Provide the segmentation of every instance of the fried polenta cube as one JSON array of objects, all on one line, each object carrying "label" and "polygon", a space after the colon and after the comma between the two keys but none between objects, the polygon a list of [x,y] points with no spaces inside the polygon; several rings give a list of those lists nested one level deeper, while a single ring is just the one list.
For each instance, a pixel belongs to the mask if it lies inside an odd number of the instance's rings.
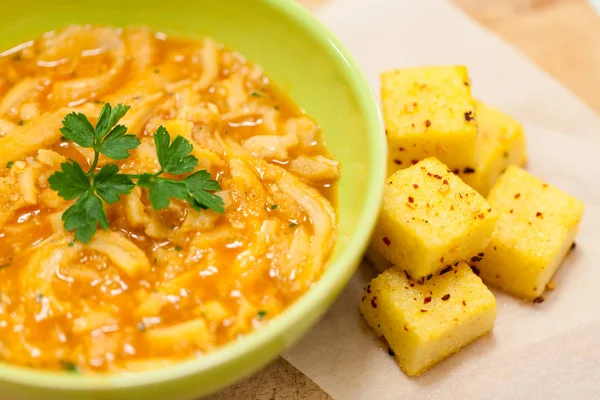
[{"label": "fried polenta cube", "polygon": [[411,68],[388,71],[381,75],[381,85],[382,107],[389,149],[388,162],[388,176],[397,170],[408,167],[428,157],[435,157],[443,162],[452,170],[475,169],[475,151],[477,131],[475,103],[471,96],[469,77],[465,66],[448,66],[444,67]]},{"label": "fried polenta cube", "polygon": [[360,311],[366,321],[376,334],[385,338],[394,354],[402,370],[409,376],[419,375],[437,363],[493,329],[496,316],[496,301],[493,295],[466,263],[462,262],[454,266],[449,267],[422,283],[416,282],[399,267],[395,266],[382,273],[367,286],[360,305]]},{"label": "fried polenta cube", "polygon": [[559,189],[551,186],[517,166],[509,166],[491,190],[488,199],[490,204],[499,214],[499,220],[490,242],[482,257],[476,256],[470,261],[486,283],[526,300],[535,300],[539,298],[574,242],[585,208],[584,203]]},{"label": "fried polenta cube", "polygon": [[464,261],[484,251],[489,241],[497,220],[497,215],[484,198],[449,170],[445,165],[435,158],[428,158],[411,167],[398,171],[387,179],[384,191],[384,197],[380,217],[371,242],[372,247],[391,263],[407,270],[411,276],[417,279],[423,278],[459,261]]},{"label": "fried polenta cube", "polygon": [[474,170],[456,170],[462,179],[481,194],[486,197],[491,188],[508,165],[524,166],[527,161],[526,141],[523,127],[520,123],[501,111],[487,105],[480,101],[476,101],[476,110],[478,129],[478,133],[476,145],[476,164]]}]

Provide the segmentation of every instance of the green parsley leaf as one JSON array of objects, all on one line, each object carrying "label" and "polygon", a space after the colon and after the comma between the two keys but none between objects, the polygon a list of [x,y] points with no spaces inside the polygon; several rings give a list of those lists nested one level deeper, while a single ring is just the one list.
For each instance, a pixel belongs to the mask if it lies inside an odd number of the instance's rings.
[{"label": "green parsley leaf", "polygon": [[129,150],[137,148],[141,142],[135,135],[126,135],[127,129],[124,125],[117,125],[104,139],[100,148],[101,153],[110,158],[117,160],[125,159],[130,156]]},{"label": "green parsley leaf", "polygon": [[222,198],[207,191],[217,191],[221,189],[217,181],[211,179],[210,174],[205,170],[200,170],[185,178],[184,181],[187,185],[189,191],[188,200],[194,209],[199,210],[208,208],[220,213],[224,213],[224,203]]},{"label": "green parsley leaf", "polygon": [[150,189],[149,197],[152,205],[155,210],[160,210],[165,208],[169,205],[170,197],[181,199],[185,199],[188,194],[187,184],[183,181],[175,181],[162,178],[149,174],[143,174],[138,181],[139,186]]},{"label": "green parsley leaf", "polygon": [[74,161],[71,160],[61,164],[61,171],[57,171],[48,178],[48,181],[52,189],[58,192],[58,194],[66,200],[71,200],[76,198],[88,191],[90,187],[90,183],[84,171],[82,170],[80,165]]},{"label": "green parsley leaf", "polygon": [[99,227],[106,230],[109,224],[102,200],[109,204],[118,202],[121,195],[130,193],[135,186],[135,179],[139,186],[149,189],[149,197],[154,209],[161,210],[168,206],[171,198],[186,200],[197,210],[210,208],[220,213],[224,212],[223,199],[211,192],[221,190],[218,182],[212,179],[207,170],[198,171],[181,180],[164,178],[159,175],[166,173],[180,175],[192,172],[198,164],[197,158],[190,154],[193,149],[192,144],[182,136],[177,136],[171,143],[171,137],[165,128],[161,126],[154,135],[157,156],[161,169],[157,174],[146,173],[139,175],[120,174],[117,164],[106,164],[96,173],[100,153],[111,159],[121,160],[130,156],[130,151],[140,146],[140,140],[133,135],[126,135],[127,129],[124,125],[117,125],[131,107],[119,104],[113,108],[108,103],[102,107],[95,129],[84,114],[76,113],[68,114],[63,120],[63,126],[60,130],[66,139],[94,150],[94,159],[86,173],[73,159],[61,165],[61,170],[54,173],[48,180],[52,189],[57,191],[59,195],[67,200],[77,199],[63,214],[62,218],[66,230],[75,232],[75,240],[85,243],[89,242]]},{"label": "green parsley leaf", "polygon": [[96,195],[88,191],[79,197],[74,205],[70,207],[63,213],[62,220],[67,231],[75,231],[75,239],[83,243],[88,243],[96,232],[98,223],[104,229],[108,229],[108,220],[106,216],[102,202]]},{"label": "green parsley leaf", "polygon": [[191,171],[196,167],[198,162],[197,158],[189,154],[193,148],[189,141],[181,136],[177,136],[171,143],[169,134],[163,126],[160,126],[154,136],[154,140],[156,148],[157,157],[163,171],[173,174],[183,174]]},{"label": "green parsley leaf", "polygon": [[128,177],[126,175],[118,174],[119,170],[118,166],[115,164],[105,164],[95,177],[94,185],[97,194],[105,201],[109,204],[115,203],[120,200],[120,195],[125,194],[129,194],[135,186],[134,182]]},{"label": "green parsley leaf", "polygon": [[6,165],[6,168],[10,169],[13,165],[15,163],[12,161],[8,161]]},{"label": "green parsley leaf", "polygon": [[128,106],[123,106],[122,104],[118,104],[113,108],[107,103],[103,107],[97,122],[96,127],[96,137],[99,139],[103,138],[119,121],[128,111],[131,108]]},{"label": "green parsley leaf", "polygon": [[267,315],[267,311],[263,310],[259,310],[257,314],[259,318],[263,318]]},{"label": "green parsley leaf", "polygon": [[81,147],[88,148],[93,147],[95,143],[95,130],[85,115],[81,113],[74,113],[74,112],[65,116],[63,120],[63,127],[59,130],[66,138],[81,146]]}]

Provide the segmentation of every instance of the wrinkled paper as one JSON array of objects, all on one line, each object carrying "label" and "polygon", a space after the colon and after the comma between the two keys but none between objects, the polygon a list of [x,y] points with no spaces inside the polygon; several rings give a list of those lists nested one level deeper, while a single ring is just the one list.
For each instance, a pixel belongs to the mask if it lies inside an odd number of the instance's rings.
[{"label": "wrinkled paper", "polygon": [[585,201],[587,208],[577,240],[577,249],[568,255],[554,278],[556,289],[543,295],[547,300],[541,304],[526,303],[496,291],[498,317],[493,333],[480,339],[419,377],[410,379],[400,371],[394,359],[371,332],[359,315],[358,307],[363,287],[377,273],[365,262],[323,320],[298,344],[283,356],[336,399],[528,399],[600,399],[600,158],[600,121],[597,114],[576,97],[516,51],[443,0],[338,0],[324,6],[317,14],[342,40],[362,66],[374,90],[379,91],[378,75],[382,70],[400,67],[445,64],[464,64],[469,67],[474,94],[483,100],[508,112],[525,124],[529,149],[529,171]]}]

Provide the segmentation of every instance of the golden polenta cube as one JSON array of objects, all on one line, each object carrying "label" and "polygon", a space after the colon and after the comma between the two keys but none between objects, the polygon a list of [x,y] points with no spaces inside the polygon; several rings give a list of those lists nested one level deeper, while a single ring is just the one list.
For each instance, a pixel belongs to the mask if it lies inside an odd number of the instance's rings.
[{"label": "golden polenta cube", "polygon": [[389,150],[388,163],[388,176],[399,169],[408,167],[425,158],[436,157],[454,170],[474,169],[475,165],[475,148],[477,132],[475,103],[471,96],[469,79],[466,66],[448,66],[444,67],[410,68],[388,71],[381,75],[381,89],[383,116],[385,123]]},{"label": "golden polenta cube", "polygon": [[497,215],[484,198],[455,175],[442,163],[434,158],[428,158],[409,168],[398,171],[387,179],[384,191],[384,197],[380,217],[372,239],[372,247],[393,264],[407,270],[413,278],[420,279],[458,261],[463,261],[485,250],[496,224]]},{"label": "golden polenta cube", "polygon": [[496,316],[496,301],[492,294],[466,263],[462,262],[454,266],[450,266],[422,283],[412,280],[406,272],[399,267],[392,267],[381,274],[366,287],[360,306],[361,313],[367,322],[377,335],[384,337],[393,351],[402,370],[409,376],[419,375],[443,359],[456,352],[469,343],[493,329]]},{"label": "golden polenta cube", "polygon": [[535,300],[540,296],[574,242],[585,207],[583,202],[535,177],[519,167],[509,166],[492,189],[488,198],[489,203],[499,214],[499,220],[488,247],[482,255],[474,257],[471,262],[485,282],[514,295],[529,300]]},{"label": "golden polenta cube", "polygon": [[523,126],[518,122],[506,114],[477,100],[476,109],[478,132],[476,147],[476,164],[473,170],[466,169],[456,170],[464,181],[484,196],[488,194],[490,189],[508,165],[524,166],[527,161],[526,143]]}]

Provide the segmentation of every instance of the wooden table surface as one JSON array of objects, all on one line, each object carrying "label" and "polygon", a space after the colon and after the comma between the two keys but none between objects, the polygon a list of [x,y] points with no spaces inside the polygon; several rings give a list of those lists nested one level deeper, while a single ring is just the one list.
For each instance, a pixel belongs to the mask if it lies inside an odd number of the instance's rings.
[{"label": "wooden table surface", "polygon": [[[557,79],[594,109],[600,113],[600,19],[586,0],[452,0],[456,5],[475,19],[495,32],[528,56],[541,68]],[[265,369],[249,379],[210,397],[209,400],[226,400],[230,399],[251,400],[295,400],[300,399],[319,400],[332,399],[315,384],[283,359],[279,358]],[[297,0],[312,11],[329,0]]]}]

